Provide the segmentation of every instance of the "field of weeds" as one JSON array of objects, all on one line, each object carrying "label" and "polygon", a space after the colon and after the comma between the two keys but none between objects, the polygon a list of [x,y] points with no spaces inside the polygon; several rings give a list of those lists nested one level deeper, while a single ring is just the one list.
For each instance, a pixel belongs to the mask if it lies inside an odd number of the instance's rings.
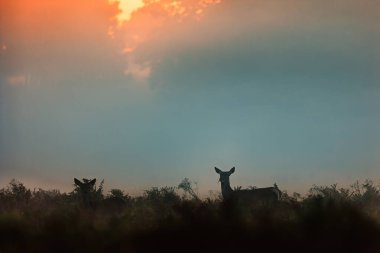
[{"label": "field of weeds", "polygon": [[269,204],[242,203],[238,204],[223,201],[220,197],[199,198],[193,188],[189,180],[185,179],[178,187],[149,188],[140,196],[132,197],[117,188],[104,195],[102,183],[92,191],[92,206],[84,206],[77,188],[68,194],[53,190],[49,191],[40,189],[31,191],[20,182],[14,180],[7,186],[0,190],[0,252],[192,252],[279,252],[380,252],[380,190],[370,180],[363,183],[357,182],[347,189],[331,186],[313,186],[305,196],[283,193],[281,202]]}]

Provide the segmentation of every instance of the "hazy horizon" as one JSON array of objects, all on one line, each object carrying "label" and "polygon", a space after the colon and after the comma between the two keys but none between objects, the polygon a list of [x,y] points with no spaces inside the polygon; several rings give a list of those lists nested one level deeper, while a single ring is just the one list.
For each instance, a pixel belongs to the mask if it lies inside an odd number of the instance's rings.
[{"label": "hazy horizon", "polygon": [[71,191],[74,177],[105,179],[105,189],[118,188],[136,194],[153,186],[177,186],[184,177],[198,183],[200,193],[205,196],[209,190],[219,191],[218,177],[213,168],[228,170],[235,165],[236,171],[231,178],[231,186],[270,186],[276,182],[281,189],[303,193],[313,185],[348,184],[368,178],[378,182],[380,175],[380,1],[335,0],[331,2],[291,0],[228,1],[224,0],[121,0],[78,0],[74,2],[63,0],[2,0],[0,4],[0,189],[14,177],[28,186]]}]

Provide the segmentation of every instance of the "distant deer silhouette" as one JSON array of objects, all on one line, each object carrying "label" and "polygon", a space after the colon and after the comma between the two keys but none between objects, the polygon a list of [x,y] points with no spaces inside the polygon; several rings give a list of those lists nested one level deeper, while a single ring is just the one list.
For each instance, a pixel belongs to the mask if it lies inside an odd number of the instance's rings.
[{"label": "distant deer silhouette", "polygon": [[229,171],[225,172],[215,167],[215,170],[220,176],[219,180],[221,184],[221,188],[222,194],[224,200],[240,200],[246,202],[252,201],[253,202],[275,202],[279,200],[281,196],[281,192],[278,188],[276,184],[274,184],[274,187],[261,188],[251,189],[237,190],[233,190],[230,185],[230,181],[229,178],[231,174],[235,172],[235,166]]},{"label": "distant deer silhouette", "polygon": [[86,207],[93,207],[93,204],[92,199],[95,192],[95,187],[96,179],[93,179],[91,180],[83,178],[83,182],[75,178],[74,179],[74,184],[78,186],[78,190],[80,195],[82,199],[83,205]]}]

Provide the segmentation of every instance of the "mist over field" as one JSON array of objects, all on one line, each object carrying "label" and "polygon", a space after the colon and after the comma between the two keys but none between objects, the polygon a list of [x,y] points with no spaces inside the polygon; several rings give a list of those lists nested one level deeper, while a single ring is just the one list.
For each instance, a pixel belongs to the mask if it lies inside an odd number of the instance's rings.
[{"label": "mist over field", "polygon": [[[140,196],[131,196],[119,189],[113,189],[106,193],[103,188],[104,184],[93,179],[75,179],[75,186],[69,193],[40,189],[29,190],[21,182],[13,180],[4,188],[0,189],[0,252],[132,252],[195,252],[232,252],[260,251],[273,252],[378,252],[380,235],[379,211],[380,205],[380,188],[371,181],[356,182],[349,188],[341,188],[336,185],[311,187],[307,195],[280,193],[279,199],[269,199],[267,194],[272,188],[243,190],[239,188],[233,190],[229,198],[222,189],[222,195],[213,195],[203,199],[199,197],[193,183],[185,178],[176,186],[154,187],[147,189]],[[247,193],[254,197],[249,201],[241,197]]]}]

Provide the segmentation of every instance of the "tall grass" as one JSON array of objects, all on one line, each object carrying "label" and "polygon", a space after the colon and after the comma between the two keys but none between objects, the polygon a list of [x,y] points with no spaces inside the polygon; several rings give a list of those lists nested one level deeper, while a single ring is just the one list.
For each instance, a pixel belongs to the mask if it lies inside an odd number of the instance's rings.
[{"label": "tall grass", "polygon": [[380,190],[372,181],[356,182],[349,188],[340,188],[336,185],[326,186],[313,186],[305,196],[298,194],[290,195],[284,192],[282,200],[274,204],[241,203],[237,205],[233,203],[223,201],[220,196],[201,199],[189,179],[184,179],[177,187],[149,188],[140,196],[132,197],[118,189],[113,189],[106,195],[101,184],[94,193],[95,208],[86,208],[82,205],[77,188],[68,193],[61,193],[56,190],[47,191],[42,189],[29,190],[20,182],[14,180],[7,186],[0,190],[0,252],[227,252],[279,252],[380,252]]}]

